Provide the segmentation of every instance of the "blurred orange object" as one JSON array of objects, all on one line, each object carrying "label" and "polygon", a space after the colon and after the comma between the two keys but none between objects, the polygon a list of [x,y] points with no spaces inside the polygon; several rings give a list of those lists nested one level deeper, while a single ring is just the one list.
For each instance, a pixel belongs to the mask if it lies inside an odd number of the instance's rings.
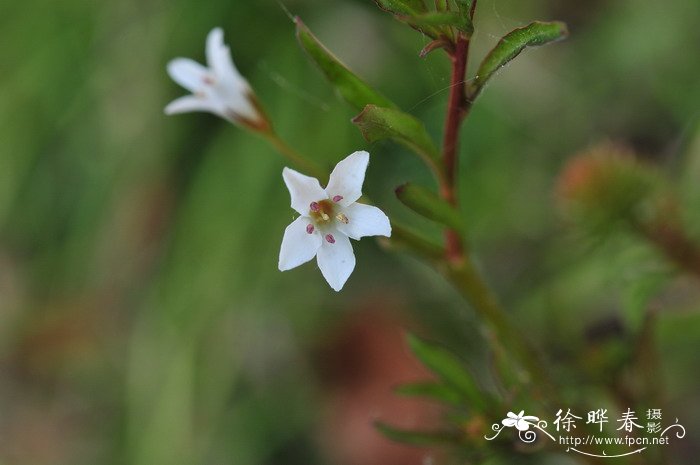
[{"label": "blurred orange object", "polygon": [[397,310],[387,310],[391,305],[376,301],[359,311],[350,314],[332,334],[320,357],[322,375],[327,389],[327,410],[320,425],[319,441],[330,462],[342,465],[409,465],[426,463],[434,455],[434,451],[393,442],[382,436],[372,425],[376,419],[402,428],[427,430],[438,425],[441,410],[439,406],[420,399],[403,398],[393,393],[393,388],[402,383],[431,379],[430,375],[408,350],[404,336],[406,326],[412,326]]}]

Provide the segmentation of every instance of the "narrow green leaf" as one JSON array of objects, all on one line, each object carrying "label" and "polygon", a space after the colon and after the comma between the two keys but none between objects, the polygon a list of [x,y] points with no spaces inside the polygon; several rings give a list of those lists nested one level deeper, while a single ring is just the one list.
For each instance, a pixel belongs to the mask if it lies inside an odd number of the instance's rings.
[{"label": "narrow green leaf", "polygon": [[452,388],[443,384],[432,382],[418,382],[416,383],[409,383],[401,385],[393,390],[396,394],[408,397],[423,397],[432,399],[443,403],[452,404],[459,404],[462,396]]},{"label": "narrow green leaf", "polygon": [[527,47],[539,46],[565,38],[569,34],[566,25],[561,22],[534,22],[526,26],[514,30],[504,36],[482,61],[469,91],[469,97],[473,100],[481,91],[486,83],[495,73],[518,55]]},{"label": "narrow green leaf", "polygon": [[399,110],[372,105],[367,105],[360,114],[353,118],[352,122],[357,125],[366,140],[372,142],[389,138],[407,147],[421,157],[435,173],[440,173],[437,163],[440,155],[432,140],[428,134],[422,122],[411,115],[404,113]]},{"label": "narrow green leaf", "polygon": [[462,30],[470,37],[473,32],[473,13],[472,8],[474,0],[455,0],[458,8],[459,15],[462,19],[462,22],[465,26],[467,28]]},{"label": "narrow green leaf", "polygon": [[309,56],[317,65],[342,97],[349,103],[358,109],[363,109],[368,103],[384,107],[396,107],[391,101],[373,89],[351,71],[327,49],[323,46],[298,17],[295,18],[297,39],[301,46]]},{"label": "narrow green leaf", "polygon": [[374,0],[378,7],[386,11],[399,15],[415,15],[429,11],[424,1],[425,0]]},{"label": "narrow green leaf", "polygon": [[414,354],[421,362],[444,382],[448,385],[458,390],[468,402],[470,407],[478,411],[484,411],[487,407],[489,403],[488,396],[482,392],[473,379],[472,375],[468,372],[460,360],[453,354],[442,347],[423,340],[409,333],[407,337],[409,346]]},{"label": "narrow green leaf", "polygon": [[398,187],[395,191],[398,199],[405,205],[413,210],[417,213],[442,225],[446,226],[463,234],[465,229],[464,221],[458,211],[446,201],[433,192],[420,186],[408,183]]},{"label": "narrow green leaf", "polygon": [[377,430],[390,440],[397,442],[418,446],[430,446],[452,444],[456,443],[458,439],[457,435],[449,432],[435,431],[418,431],[399,429],[381,422],[375,422],[374,425]]},{"label": "narrow green leaf", "polygon": [[473,5],[473,0],[456,0],[456,3],[459,10],[461,14],[463,14],[469,17],[471,13],[472,3]]},{"label": "narrow green leaf", "polygon": [[436,11],[413,16],[396,16],[401,20],[421,30],[428,28],[454,27],[469,35],[473,32],[473,26],[471,21],[468,16],[464,17],[458,13],[446,11],[442,12]]},{"label": "narrow green leaf", "polygon": [[392,221],[392,233],[391,238],[379,238],[380,243],[388,249],[395,250],[405,250],[431,261],[439,261],[444,258],[445,252],[443,247],[428,240],[404,226]]},{"label": "narrow green leaf", "polygon": [[428,24],[420,26],[411,23],[406,19],[420,16],[429,13],[427,6],[423,0],[374,0],[378,7],[385,11],[392,13],[399,21],[405,22],[415,29],[435,39],[439,38],[443,33],[440,29]]},{"label": "narrow green leaf", "polygon": [[434,0],[435,5],[435,9],[438,11],[449,11],[449,9],[448,0]]}]

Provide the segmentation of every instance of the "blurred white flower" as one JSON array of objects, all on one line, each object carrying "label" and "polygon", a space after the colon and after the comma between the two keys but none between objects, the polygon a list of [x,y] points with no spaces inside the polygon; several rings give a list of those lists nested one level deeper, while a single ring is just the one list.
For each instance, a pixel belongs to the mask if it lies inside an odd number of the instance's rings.
[{"label": "blurred white flower", "polygon": [[519,431],[528,431],[531,422],[538,422],[540,418],[533,416],[524,416],[524,411],[520,411],[517,415],[512,412],[507,412],[507,418],[502,420],[502,424],[507,427],[511,427],[515,426]]},{"label": "blurred white flower", "polygon": [[318,265],[325,279],[334,290],[340,291],[355,267],[355,256],[349,239],[358,240],[362,237],[379,235],[390,237],[391,229],[388,217],[376,207],[355,202],[360,198],[366,169],[369,161],[369,154],[365,151],[357,151],[338,163],[331,174],[327,187],[323,189],[317,179],[299,173],[289,168],[283,169],[283,178],[291,197],[291,207],[301,215],[286,228],[281,247],[278,264],[280,271],[289,270],[309,261],[316,256]]},{"label": "blurred white flower", "polygon": [[173,80],[193,94],[173,100],[165,109],[166,115],[198,111],[213,113],[241,126],[260,131],[269,129],[269,124],[249,84],[236,68],[231,57],[229,47],[223,43],[223,32],[221,28],[215,28],[208,35],[206,41],[206,51],[207,67],[187,58],[177,58],[169,62],[167,68],[168,73]]}]

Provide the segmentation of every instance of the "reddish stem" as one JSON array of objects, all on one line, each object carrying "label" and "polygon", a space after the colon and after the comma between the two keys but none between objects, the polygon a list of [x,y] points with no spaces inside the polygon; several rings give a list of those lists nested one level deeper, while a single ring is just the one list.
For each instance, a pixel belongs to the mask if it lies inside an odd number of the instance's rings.
[{"label": "reddish stem", "polygon": [[[469,47],[469,39],[459,34],[454,50],[450,55],[452,63],[452,70],[443,146],[443,159],[445,174],[441,187],[441,196],[452,205],[457,206],[456,183],[456,178],[458,162],[458,152],[457,148],[460,126],[469,109],[469,105],[465,93],[465,78]],[[446,248],[446,258],[452,262],[461,261],[463,257],[463,250],[461,238],[456,231],[447,228],[445,232]]]}]

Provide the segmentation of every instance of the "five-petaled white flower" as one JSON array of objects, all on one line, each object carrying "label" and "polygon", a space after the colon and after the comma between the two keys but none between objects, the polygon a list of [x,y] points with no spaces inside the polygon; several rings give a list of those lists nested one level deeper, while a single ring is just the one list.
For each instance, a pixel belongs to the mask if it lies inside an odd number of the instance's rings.
[{"label": "five-petaled white flower", "polygon": [[519,431],[527,431],[529,428],[531,422],[535,422],[539,421],[539,418],[534,416],[524,416],[524,409],[517,414],[510,412],[507,413],[507,418],[502,420],[502,424],[507,427],[511,427],[515,426]]},{"label": "five-petaled white flower", "polygon": [[309,261],[316,255],[318,265],[324,277],[334,290],[340,291],[355,267],[355,256],[349,239],[358,240],[362,237],[380,235],[389,237],[391,233],[391,226],[388,218],[379,208],[355,202],[362,196],[361,191],[369,158],[368,151],[357,151],[338,163],[331,174],[327,187],[323,189],[317,179],[299,173],[289,168],[283,169],[283,178],[291,197],[291,207],[301,215],[286,228],[281,247],[278,266],[281,271],[289,270]]},{"label": "five-petaled white flower", "polygon": [[208,35],[206,41],[206,51],[207,67],[187,58],[176,58],[168,63],[167,70],[172,79],[192,93],[172,101],[165,109],[165,114],[171,114],[196,111],[211,112],[232,122],[254,130],[263,131],[269,129],[269,123],[247,81],[238,71],[232,60],[229,47],[223,43],[223,32],[221,28],[215,28]]}]

